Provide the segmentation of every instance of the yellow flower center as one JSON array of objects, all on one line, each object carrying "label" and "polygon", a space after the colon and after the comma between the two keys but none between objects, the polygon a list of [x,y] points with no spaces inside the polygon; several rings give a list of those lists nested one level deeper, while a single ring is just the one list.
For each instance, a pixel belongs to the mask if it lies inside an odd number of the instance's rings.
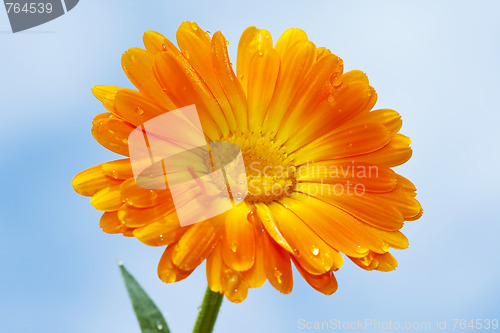
[{"label": "yellow flower center", "polygon": [[293,155],[287,154],[285,148],[276,144],[269,135],[251,132],[233,134],[222,140],[236,144],[240,147],[245,165],[247,180],[248,192],[245,201],[250,202],[256,202],[269,203],[291,194],[296,183],[295,172],[295,168],[292,163],[293,161]]}]

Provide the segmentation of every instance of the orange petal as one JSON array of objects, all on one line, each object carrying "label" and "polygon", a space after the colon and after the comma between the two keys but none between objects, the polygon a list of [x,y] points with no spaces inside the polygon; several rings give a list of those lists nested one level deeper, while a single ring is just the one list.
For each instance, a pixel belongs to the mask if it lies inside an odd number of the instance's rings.
[{"label": "orange petal", "polygon": [[241,277],[241,275],[235,271],[225,274],[223,281],[224,281],[224,294],[228,300],[234,303],[239,303],[245,300],[248,294],[248,286],[245,281]]},{"label": "orange petal", "polygon": [[180,52],[172,42],[165,37],[159,33],[154,31],[148,31],[143,34],[143,42],[147,50],[153,54],[156,54],[160,52],[167,51],[175,54],[180,56]]},{"label": "orange petal", "polygon": [[[304,221],[309,224],[315,231],[324,236],[328,230],[319,232],[324,226],[319,222],[306,219],[309,215],[309,219],[315,210],[321,210],[321,215],[328,216],[331,226],[337,228],[338,232],[352,241],[351,248],[355,249],[355,254],[346,252],[337,247],[333,244],[329,244],[350,256],[357,257],[361,257],[367,254],[366,249],[372,250],[378,253],[384,253],[391,247],[399,249],[405,249],[408,245],[408,241],[406,237],[398,231],[396,226],[393,225],[385,230],[371,226],[374,224],[369,223],[359,216],[357,208],[347,209],[343,206],[337,204],[331,199],[331,195],[327,195],[319,193],[315,193],[309,196],[294,194],[293,198],[297,199],[304,205],[309,205],[302,208],[299,206],[294,207],[304,215]],[[394,218],[390,214],[396,212],[401,214],[396,205],[390,206],[381,202],[379,210],[388,212],[389,218]],[[361,196],[352,195],[347,197],[352,200],[357,197],[362,199],[369,194],[367,193]],[[389,224],[381,219],[378,224],[385,225]],[[356,244],[361,247],[362,251],[352,246]],[[363,206],[363,200],[357,201],[359,205]],[[334,195],[335,199],[343,196],[341,195]],[[374,194],[377,196],[383,196],[387,194]],[[328,239],[322,238],[328,243]],[[380,219],[378,215],[376,219]]]},{"label": "orange petal", "polygon": [[110,186],[119,185],[121,181],[111,178],[106,175],[101,168],[102,165],[97,165],[79,173],[74,177],[72,181],[72,185],[75,191],[81,195],[88,196],[92,196],[104,188]]},{"label": "orange petal", "polygon": [[342,85],[345,86],[350,84],[351,83],[361,81],[359,82],[363,82],[369,85],[369,81],[367,75],[363,72],[359,70],[352,70],[348,72],[347,72],[342,75]]},{"label": "orange petal", "polygon": [[172,263],[172,254],[174,250],[174,245],[169,245],[164,252],[159,262],[157,271],[159,277],[163,282],[167,283],[171,283],[180,281],[188,277],[194,270],[185,271],[180,269]]},{"label": "orange petal", "polygon": [[335,161],[325,161],[314,163],[308,163],[298,168],[296,172],[297,180],[301,182],[307,182],[337,185],[342,186],[344,190],[351,189],[351,192],[389,192],[395,189],[397,182],[397,176],[391,169],[382,166],[361,162],[339,162]]},{"label": "orange petal", "polygon": [[374,110],[370,112],[365,112],[361,114],[355,118],[343,124],[340,128],[346,128],[351,127],[362,124],[373,123],[383,124],[388,130],[391,135],[394,135],[401,129],[402,123],[401,117],[398,112],[390,109],[380,109],[378,110]]},{"label": "orange petal", "polygon": [[229,58],[227,47],[227,41],[220,31],[214,33],[212,40],[212,62],[217,78],[227,97],[234,113],[237,125],[240,130],[248,129],[247,108],[247,101],[244,90],[235,75]]},{"label": "orange petal", "polygon": [[124,227],[119,220],[117,216],[117,212],[105,212],[101,217],[100,222],[100,226],[104,232],[111,234],[115,234],[124,232],[123,231]]},{"label": "orange petal", "polygon": [[223,293],[224,289],[222,281],[222,272],[226,266],[222,260],[222,256],[220,242],[214,248],[210,255],[208,256],[206,264],[206,270],[207,282],[210,288],[214,292]]},{"label": "orange petal", "polygon": [[132,90],[121,90],[116,95],[114,101],[114,113],[116,114],[134,126],[138,126],[151,119],[168,111],[168,110],[160,107],[153,101],[146,97],[142,93]]},{"label": "orange petal", "polygon": [[288,294],[292,291],[293,285],[293,279],[290,261],[290,255],[266,235],[263,239],[264,243],[264,251],[266,254],[264,264],[267,278],[273,287],[282,293]]},{"label": "orange petal", "polygon": [[343,260],[339,252],[328,245],[299,218],[288,209],[277,203],[272,203],[269,207],[280,230],[294,250],[294,257],[306,271],[312,274],[320,275],[332,269],[336,270],[341,267]]},{"label": "orange petal", "polygon": [[146,208],[137,208],[127,204],[124,204],[119,210],[118,215],[123,224],[130,227],[139,227],[160,220],[174,211],[175,211],[175,206],[173,202],[172,198],[168,198],[159,204],[155,206]]},{"label": "orange petal", "polygon": [[317,60],[319,60],[325,56],[332,54],[332,52],[328,49],[325,47],[318,47],[317,50]]},{"label": "orange petal", "polygon": [[352,215],[366,223],[382,229],[391,231],[398,230],[403,226],[404,219],[402,214],[393,205],[387,204],[383,204],[382,194],[376,193],[375,194],[369,193],[356,194],[354,191],[348,194],[346,189],[340,186],[324,184],[301,183],[297,185],[297,190],[309,196],[315,197],[341,209],[348,212]]},{"label": "orange petal", "polygon": [[199,28],[197,24],[193,22],[183,22],[178,29],[176,34],[178,44],[182,52],[196,72],[197,72],[210,90],[222,109],[227,120],[231,132],[235,132],[237,127],[235,117],[230,104],[222,88],[219,83],[212,64],[211,53],[211,38],[206,32]]},{"label": "orange petal", "polygon": [[176,105],[182,107],[195,104],[201,121],[202,126],[206,135],[214,141],[220,138],[221,133],[228,133],[229,129],[223,112],[212,94],[206,85],[184,57],[176,57],[167,52],[162,52],[155,56],[155,72],[161,85],[173,100]]},{"label": "orange petal", "polygon": [[248,84],[249,76],[255,74],[251,68],[251,60],[255,54],[262,53],[273,48],[272,36],[267,30],[254,27],[248,27],[242,34],[238,45],[236,69],[238,77],[245,92],[248,92]]},{"label": "orange petal", "polygon": [[405,220],[409,220],[420,214],[422,210],[420,203],[415,198],[415,189],[410,186],[411,183],[403,177],[396,175],[397,179],[397,184],[395,190],[385,193],[372,193],[368,192],[359,194],[343,192],[337,188],[333,188],[328,184],[310,184],[302,183],[297,186],[297,190],[318,198],[332,205],[337,206],[355,216],[360,220],[375,227],[385,230],[392,231],[398,230],[402,227]]},{"label": "orange petal", "polygon": [[[286,144],[288,151],[292,152],[315,139],[320,137],[334,130],[338,131],[340,126],[344,124],[349,127],[353,127],[359,123],[352,124],[350,120],[359,115],[366,114],[373,106],[376,99],[376,93],[372,87],[362,82],[355,82],[334,92],[320,102],[313,112],[306,112],[306,114],[296,117],[298,121],[307,117],[307,122],[295,133],[290,132],[287,134],[290,138]],[[365,123],[372,122],[367,120]]]},{"label": "orange petal", "polygon": [[168,110],[173,110],[177,108],[176,106],[169,97],[163,90],[156,78],[153,70],[154,60],[154,55],[146,50],[139,48],[131,48],[123,54],[121,59],[122,67],[125,73],[134,86],[140,91],[154,100]]},{"label": "orange petal", "polygon": [[401,134],[396,134],[389,143],[380,149],[370,153],[356,156],[349,157],[338,161],[360,161],[369,162],[374,164],[383,165],[388,167],[392,167],[400,165],[405,163],[411,158],[412,154],[412,150],[410,147],[411,140],[408,137]]},{"label": "orange petal", "polygon": [[294,253],[292,248],[284,237],[279,229],[272,213],[267,204],[259,203],[255,203],[255,207],[256,207],[255,211],[259,219],[265,228],[268,234],[272,237],[274,241],[287,251],[292,254]]},{"label": "orange petal", "polygon": [[102,171],[108,176],[113,178],[122,180],[123,179],[127,179],[133,177],[133,173],[130,162],[130,159],[126,158],[128,159],[124,159],[112,161],[101,164]]},{"label": "orange petal", "polygon": [[371,251],[368,255],[362,258],[350,258],[355,264],[364,269],[369,271],[373,270],[377,270],[387,272],[394,270],[397,266],[397,262],[395,258],[388,252],[383,254],[378,254]]},{"label": "orange petal", "polygon": [[312,197],[309,197],[295,192],[292,197],[285,198],[281,200],[282,204],[292,211],[328,244],[337,250],[353,257],[361,257],[367,254],[370,246],[376,240],[367,239],[364,235],[359,233],[359,229],[355,219],[338,209],[336,210],[324,203]]},{"label": "orange petal", "polygon": [[97,141],[106,148],[120,155],[129,156],[128,145],[128,138],[130,133],[136,128],[123,120],[116,117],[109,113],[105,113],[96,116],[93,121],[92,134]]},{"label": "orange petal", "polygon": [[187,230],[176,245],[172,259],[175,265],[184,270],[188,270],[196,268],[199,265],[208,257],[215,246],[219,242],[222,231],[220,225],[215,225],[209,220],[204,222],[200,222],[193,225]]},{"label": "orange petal", "polygon": [[260,131],[270,102],[275,90],[275,86],[279,71],[280,65],[280,59],[278,53],[272,49],[260,51],[253,56],[249,64],[248,83],[248,111],[249,127],[251,131]]},{"label": "orange petal", "polygon": [[[314,62],[316,58],[316,46],[310,41],[305,40],[291,44],[287,49],[287,53],[283,54],[276,47],[281,59],[280,69],[276,83],[275,91],[268,109],[266,119],[263,125],[263,132],[276,133],[280,127],[281,122],[291,103],[293,98],[300,86],[303,82],[304,78]],[[281,48],[285,49],[285,44]]]},{"label": "orange petal", "polygon": [[331,54],[315,62],[301,84],[295,96],[290,105],[287,115],[283,120],[275,139],[278,144],[284,143],[286,141],[297,132],[296,128],[296,124],[300,122],[304,119],[317,107],[320,102],[328,97],[332,92],[333,88],[331,84],[331,78],[340,74],[343,69],[342,61],[338,56]]},{"label": "orange petal", "polygon": [[101,190],[93,195],[90,202],[95,209],[102,211],[108,211],[106,212],[117,211],[123,205],[123,201],[121,197],[120,188],[121,185],[115,185],[113,186],[109,186]]},{"label": "orange petal", "polygon": [[215,247],[211,254],[207,259],[206,270],[208,285],[213,292],[223,293],[231,302],[238,303],[243,301],[247,297],[248,291],[248,285],[242,278],[241,274],[239,272],[232,269],[227,266],[222,259],[222,250],[219,242]]},{"label": "orange petal", "polygon": [[115,97],[118,91],[132,91],[134,90],[119,87],[102,85],[97,85],[92,88],[92,92],[97,99],[101,101],[106,109],[111,112],[115,112],[114,103]]},{"label": "orange petal", "polygon": [[330,295],[334,293],[338,288],[338,284],[335,277],[333,272],[331,271],[325,273],[320,275],[315,275],[308,272],[298,263],[296,259],[293,259],[295,266],[301,275],[311,287],[320,292],[326,295]]},{"label": "orange petal", "polygon": [[257,288],[262,286],[267,280],[265,267],[264,265],[266,253],[263,247],[263,238],[268,236],[262,231],[260,230],[256,232],[256,250],[255,262],[251,269],[247,271],[241,273],[242,277],[247,284],[251,288]]},{"label": "orange petal", "polygon": [[221,242],[223,261],[231,268],[238,271],[244,271],[248,270],[254,265],[255,259],[256,244],[255,239],[255,226],[248,220],[247,216],[250,212],[250,208],[243,202],[226,213],[225,224],[225,231]]},{"label": "orange petal", "polygon": [[295,153],[295,161],[296,165],[300,165],[304,163],[321,161],[365,154],[375,151],[383,147],[390,142],[391,137],[389,132],[386,127],[380,124],[368,124],[355,126],[348,129],[336,131],[323,138],[317,139]]},{"label": "orange petal", "polygon": [[148,224],[142,227],[140,227],[134,230],[134,236],[143,243],[150,246],[162,246],[169,245],[179,240],[182,235],[186,232],[189,227],[180,227],[180,226],[176,213],[171,213],[159,221]]},{"label": "orange petal", "polygon": [[300,42],[309,40],[308,39],[307,35],[303,30],[296,28],[289,28],[281,35],[276,44],[275,47],[282,59],[290,54],[292,47],[296,44]]},{"label": "orange petal", "polygon": [[165,190],[154,190],[142,188],[137,185],[134,178],[130,178],[122,183],[120,187],[121,195],[123,201],[132,206],[139,208],[143,208],[150,207],[158,205],[166,200],[172,200],[169,191]]}]

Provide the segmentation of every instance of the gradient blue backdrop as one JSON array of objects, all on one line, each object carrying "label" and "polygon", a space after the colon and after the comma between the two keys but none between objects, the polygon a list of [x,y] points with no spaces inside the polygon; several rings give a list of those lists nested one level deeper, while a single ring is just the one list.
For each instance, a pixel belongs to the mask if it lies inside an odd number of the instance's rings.
[{"label": "gradient blue backdrop", "polygon": [[251,292],[243,304],[224,302],[215,332],[297,332],[299,319],[314,321],[372,319],[383,321],[429,321],[499,317],[500,271],[498,261],[500,222],[498,211],[500,119],[498,104],[500,68],[500,6],[498,1],[244,1],[102,1],[82,0],[71,12],[51,22],[20,34],[11,34],[5,11],[0,8],[0,150],[1,154],[0,243],[0,332],[140,332],[116,265],[116,258],[121,258],[165,314],[173,333],[190,331],[206,284],[204,267],[200,267],[189,279],[173,285],[162,284],[155,272],[163,248],[146,247],[137,240],[103,233],[98,226],[100,213],[92,209],[87,198],[77,195],[70,186],[73,175],[95,164],[118,158],[95,142],[90,133],[92,116],[104,110],[89,90],[95,84],[131,86],[120,68],[120,55],[128,48],[142,45],[142,32],[155,29],[175,41],[175,30],[183,20],[197,21],[202,28],[214,32],[221,29],[229,41],[233,60],[241,31],[252,24],[270,30],[275,39],[288,27],[301,27],[318,46],[326,46],[344,59],[346,70],[359,69],[367,72],[380,97],[376,107],[398,109],[404,119],[403,133],[413,138],[414,158],[396,170],[415,182],[425,215],[419,221],[407,223],[403,230],[410,240],[410,249],[394,252],[400,267],[393,273],[367,272],[347,261],[337,274],[339,289],[332,297],[317,293],[297,276],[291,296],[278,293],[268,284]]}]

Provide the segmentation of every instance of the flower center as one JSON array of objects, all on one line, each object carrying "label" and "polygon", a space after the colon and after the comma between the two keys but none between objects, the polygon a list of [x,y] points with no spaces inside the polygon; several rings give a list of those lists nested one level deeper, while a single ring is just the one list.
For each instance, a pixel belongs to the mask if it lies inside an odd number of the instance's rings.
[{"label": "flower center", "polygon": [[296,168],[292,165],[293,159],[293,155],[288,155],[283,147],[278,145],[267,135],[251,132],[233,134],[221,141],[233,142],[240,147],[245,165],[245,169],[247,178],[248,193],[245,199],[248,202],[258,202],[269,203],[273,201],[278,200],[285,196],[291,195],[296,182],[295,173]]}]

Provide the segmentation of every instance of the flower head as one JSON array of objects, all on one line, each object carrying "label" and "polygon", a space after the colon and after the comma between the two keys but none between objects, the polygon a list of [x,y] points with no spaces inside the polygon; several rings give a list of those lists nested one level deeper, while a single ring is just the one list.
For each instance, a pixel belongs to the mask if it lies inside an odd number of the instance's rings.
[{"label": "flower head", "polygon": [[252,27],[244,31],[239,43],[235,73],[228,54],[226,38],[218,31],[211,36],[191,22],[183,22],[177,32],[177,47],[162,35],[148,30],[144,35],[144,48],[132,48],[122,55],[122,67],[137,90],[110,86],[96,86],[92,91],[108,111],[94,117],[92,131],[95,139],[106,148],[121,155],[129,156],[128,137],[137,126],[167,112],[192,104],[196,105],[206,138],[210,142],[232,142],[240,147],[246,170],[248,189],[245,200],[229,211],[202,222],[187,226],[180,226],[169,189],[148,189],[137,186],[129,158],[104,163],[83,171],[74,178],[73,186],[78,193],[91,197],[91,204],[103,213],[99,226],[106,232],[133,236],[150,246],[167,246],[158,266],[159,278],[168,283],[186,279],[205,259],[208,284],[213,291],[223,293],[230,301],[239,302],[245,299],[249,288],[260,287],[267,280],[283,294],[292,291],[292,263],[305,280],[315,289],[326,294],[334,293],[338,286],[333,273],[343,265],[343,254],[361,268],[369,270],[391,271],[398,265],[389,249],[406,249],[409,240],[399,231],[405,221],[418,219],[423,211],[415,196],[416,189],[410,181],[390,169],[406,162],[412,156],[408,137],[398,133],[402,124],[399,114],[391,109],[372,110],[378,97],[364,73],[356,70],[343,73],[343,61],[324,47],[316,47],[301,29],[288,29],[274,45],[269,31]]}]

